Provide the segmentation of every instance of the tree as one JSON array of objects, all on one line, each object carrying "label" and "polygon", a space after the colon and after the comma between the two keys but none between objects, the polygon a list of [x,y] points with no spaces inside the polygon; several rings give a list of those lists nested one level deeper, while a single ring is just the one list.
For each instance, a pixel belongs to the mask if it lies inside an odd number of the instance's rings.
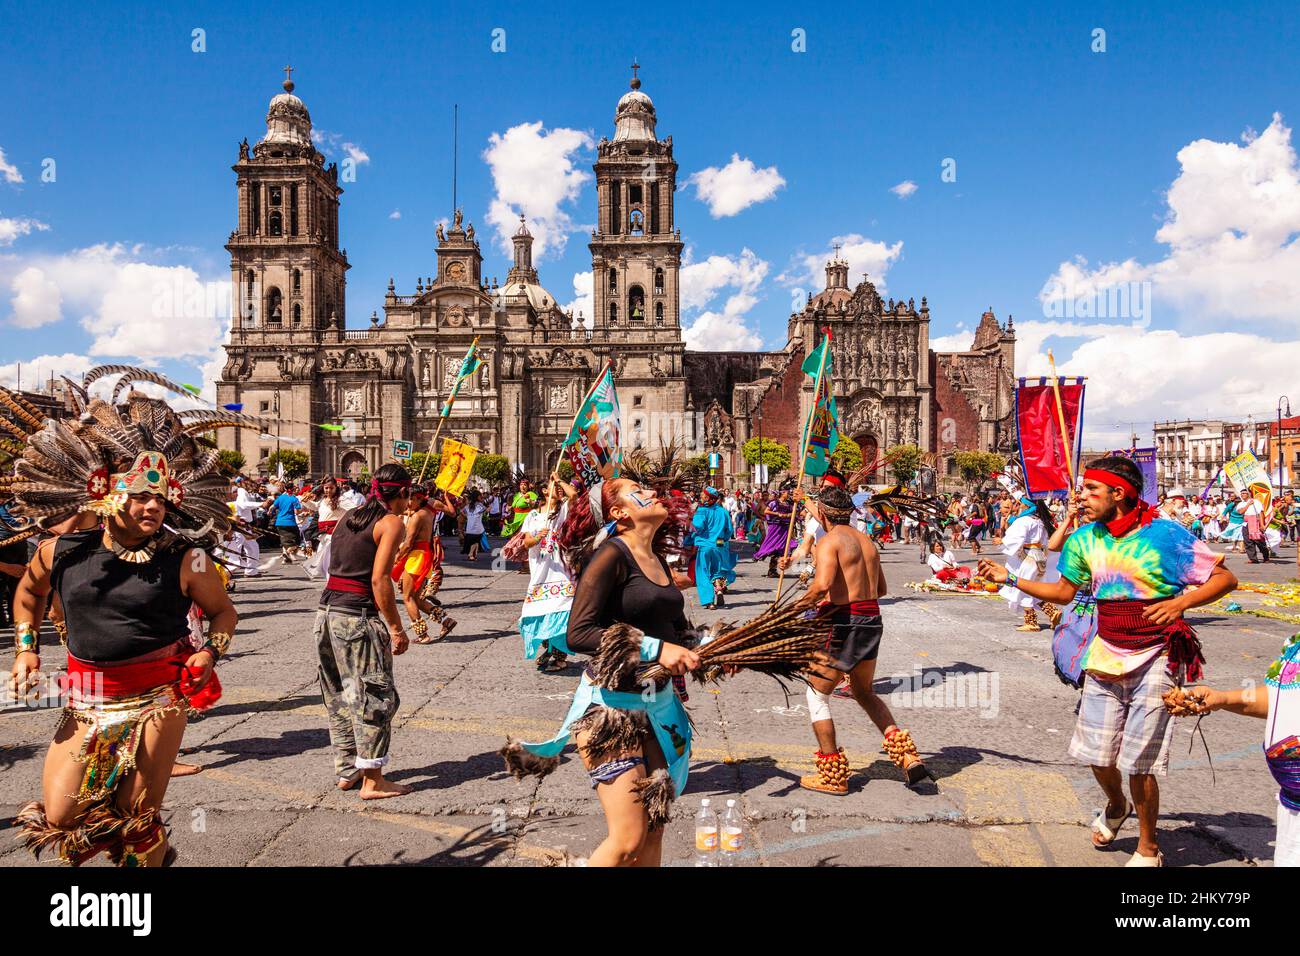
[{"label": "tree", "polygon": [[556,471],[560,479],[567,482],[571,482],[574,476],[574,470],[573,466],[568,459],[562,458],[557,466]]},{"label": "tree", "polygon": [[282,462],[285,478],[295,479],[304,476],[307,472],[310,464],[308,454],[294,449],[282,449],[270,454],[265,460],[263,464],[269,474],[276,474]]},{"label": "tree", "polygon": [[241,453],[232,449],[223,449],[218,452],[219,467],[224,471],[232,473],[240,473],[246,465],[246,457]]},{"label": "tree", "polygon": [[834,468],[844,474],[848,474],[862,466],[863,462],[863,456],[860,446],[854,441],[843,433],[839,433],[839,440],[835,451],[831,457],[831,463]]},{"label": "tree", "polygon": [[[411,475],[411,480],[415,481],[420,478],[421,470],[424,469],[424,482],[431,482],[436,476],[440,461],[439,456],[429,454],[425,452],[414,452],[409,460],[401,463]],[[427,458],[427,467],[425,464]]]},{"label": "tree", "polygon": [[701,454],[685,459],[682,465],[682,476],[690,481],[702,481],[708,478],[709,471],[707,454]]},{"label": "tree", "polygon": [[771,439],[754,437],[745,442],[742,447],[742,456],[746,462],[752,465],[761,464],[768,466],[769,471],[774,472],[789,469],[791,462],[791,454],[787,446]]},{"label": "tree", "polygon": [[1005,459],[996,453],[975,450],[977,451],[958,451],[954,453],[953,458],[963,479],[971,485],[976,485],[988,479],[1005,465]]},{"label": "tree", "polygon": [[905,444],[892,447],[889,451],[892,460],[890,464],[895,480],[901,484],[909,482],[916,476],[922,463],[923,453],[918,446],[911,444]]},{"label": "tree", "polygon": [[495,454],[479,454],[476,459],[471,474],[482,478],[492,484],[507,482],[511,474],[511,469],[509,461],[506,456]]}]

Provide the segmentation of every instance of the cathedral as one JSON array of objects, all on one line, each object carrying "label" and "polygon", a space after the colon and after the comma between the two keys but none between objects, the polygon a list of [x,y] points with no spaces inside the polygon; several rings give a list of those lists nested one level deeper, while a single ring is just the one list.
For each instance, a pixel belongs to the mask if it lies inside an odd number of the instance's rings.
[{"label": "cathedral", "polygon": [[[289,80],[269,104],[264,137],[253,146],[241,142],[236,172],[237,226],[228,239],[235,315],[216,396],[219,404],[242,403],[244,412],[283,420],[280,433],[311,456],[311,473],[357,474],[390,460],[398,439],[426,450],[463,355],[475,342],[483,366],[462,387],[441,435],[465,440],[534,475],[552,466],[583,396],[606,361],[612,361],[623,412],[624,445],[653,447],[673,438],[696,453],[718,452],[723,475],[745,477],[742,443],[757,435],[795,446],[813,393],[799,366],[830,328],[840,429],[870,456],[902,442],[944,455],[958,449],[1010,449],[1015,331],[986,311],[969,352],[937,353],[930,350],[927,302],[883,300],[867,277],[851,288],[847,264],[836,255],[826,266],[826,287],[789,319],[787,343],[779,352],[687,352],[682,338],[679,275],[684,244],[675,222],[676,166],[672,137],[658,138],[656,110],[634,70],[630,88],[617,102],[613,137],[600,139],[594,166],[598,216],[591,237],[593,316],[568,315],[542,284],[532,260],[533,237],[523,216],[513,237],[513,261],[503,283],[486,276],[480,244],[458,208],[448,227],[438,226],[434,273],[399,292],[393,279],[367,326],[348,328],[345,305],[347,253],[339,244],[340,175],[312,143],[310,114]],[[251,473],[279,446],[276,437],[222,429],[220,442],[241,452]],[[342,430],[321,430],[310,423],[342,423]]]}]

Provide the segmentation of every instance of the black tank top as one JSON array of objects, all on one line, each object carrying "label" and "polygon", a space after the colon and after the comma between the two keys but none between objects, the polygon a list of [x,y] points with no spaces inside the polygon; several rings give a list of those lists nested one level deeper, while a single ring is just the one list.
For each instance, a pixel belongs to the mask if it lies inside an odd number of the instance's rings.
[{"label": "black tank top", "polygon": [[68,631],[68,650],[71,655],[85,661],[105,663],[122,661],[159,650],[188,637],[188,614],[192,601],[181,592],[181,567],[189,548],[177,545],[161,547],[150,561],[137,564],[120,559],[102,544],[102,529],[63,534],[56,541],[50,582],[60,601]]},{"label": "black tank top", "polygon": [[365,588],[365,593],[332,590],[327,586],[321,597],[320,606],[356,612],[377,610],[371,587],[371,582],[377,546],[373,538],[374,525],[388,513],[380,512],[359,531],[354,531],[348,526],[347,515],[337,524],[330,540],[329,577],[348,580]]}]

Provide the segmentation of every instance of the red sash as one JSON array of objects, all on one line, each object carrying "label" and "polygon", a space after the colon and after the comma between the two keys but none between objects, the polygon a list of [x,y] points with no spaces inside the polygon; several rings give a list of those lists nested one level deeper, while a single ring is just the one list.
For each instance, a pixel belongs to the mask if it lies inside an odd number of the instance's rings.
[{"label": "red sash", "polygon": [[1176,676],[1182,667],[1186,668],[1185,680],[1192,683],[1202,678],[1202,665],[1205,661],[1200,642],[1193,628],[1182,617],[1166,625],[1153,623],[1142,616],[1143,609],[1166,598],[1151,600],[1098,600],[1098,636],[1121,649],[1135,651],[1148,649],[1162,645],[1168,648],[1167,670]]},{"label": "red sash", "polygon": [[221,697],[221,685],[214,670],[208,682],[198,693],[192,690],[193,678],[184,665],[194,651],[185,649],[167,657],[142,662],[105,666],[80,660],[69,654],[67,658],[67,676],[63,691],[72,686],[84,695],[101,694],[108,699],[135,696],[161,686],[176,685],[196,709],[207,709]]}]

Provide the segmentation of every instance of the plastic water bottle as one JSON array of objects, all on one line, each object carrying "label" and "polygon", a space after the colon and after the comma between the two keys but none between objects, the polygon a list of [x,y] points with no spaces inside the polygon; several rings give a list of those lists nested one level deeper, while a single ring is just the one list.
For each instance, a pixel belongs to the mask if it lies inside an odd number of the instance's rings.
[{"label": "plastic water bottle", "polygon": [[701,800],[701,808],[695,819],[695,840],[696,844],[695,867],[712,867],[717,866],[719,839],[719,823],[716,813],[712,810],[708,797]]},{"label": "plastic water bottle", "polygon": [[721,819],[720,865],[726,867],[735,866],[744,847],[743,821],[741,813],[737,807],[735,799],[728,799],[727,808]]}]

